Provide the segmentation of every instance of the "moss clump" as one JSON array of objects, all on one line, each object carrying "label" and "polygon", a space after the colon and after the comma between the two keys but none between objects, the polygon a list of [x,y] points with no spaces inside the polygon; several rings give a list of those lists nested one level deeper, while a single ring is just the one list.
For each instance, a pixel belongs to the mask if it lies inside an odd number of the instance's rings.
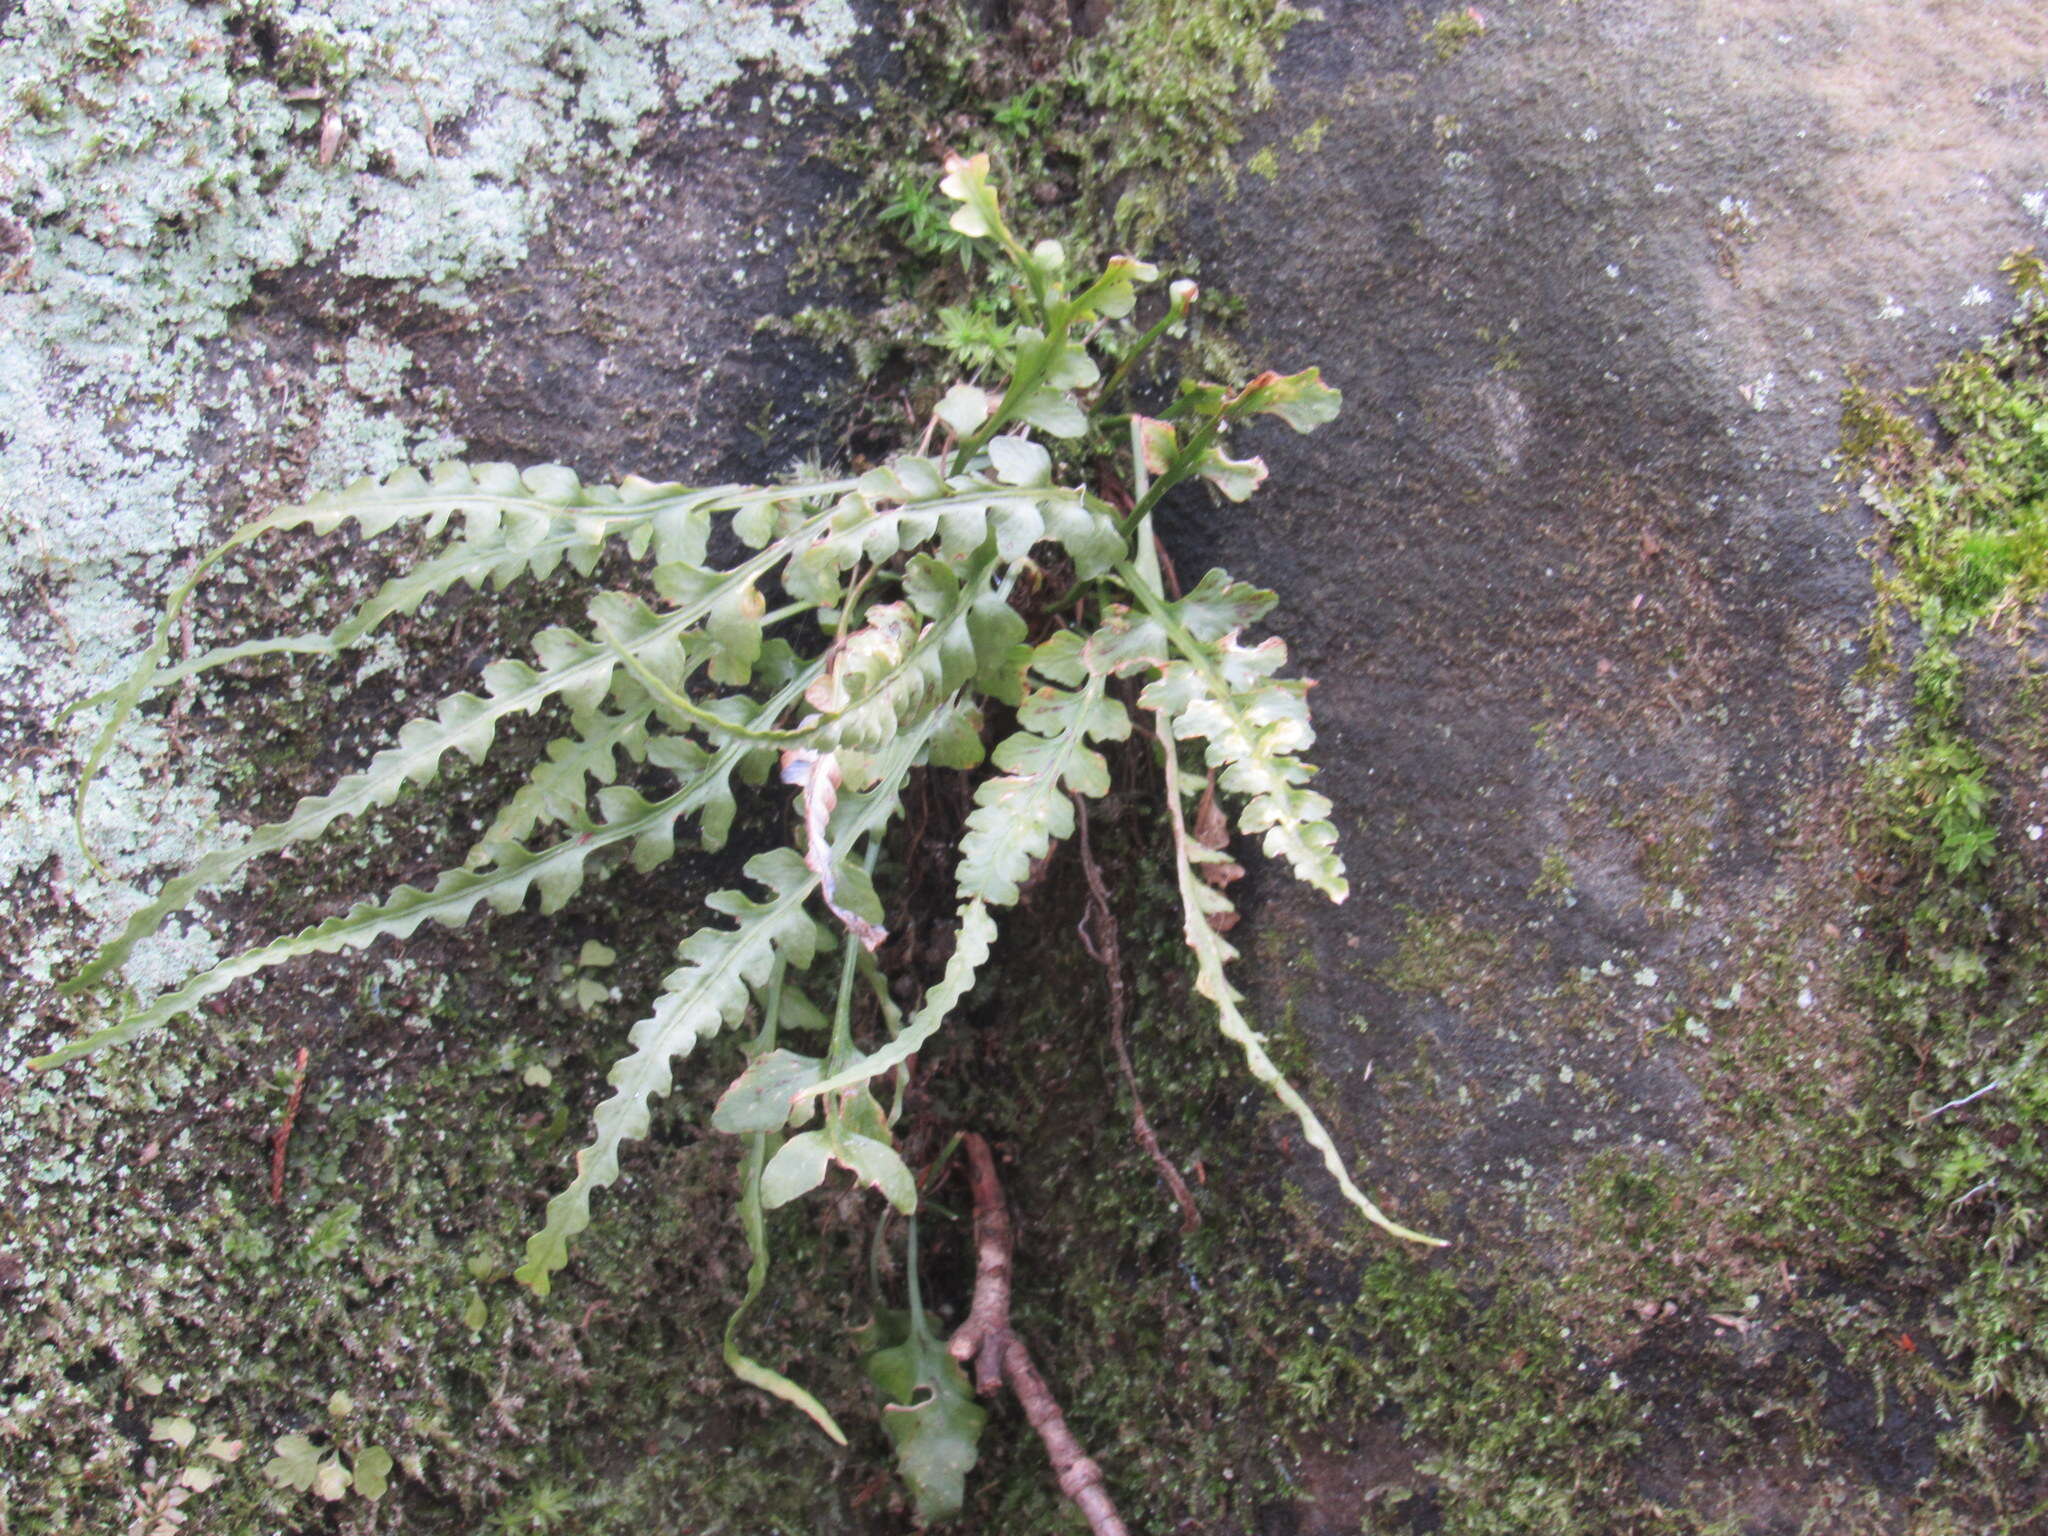
[{"label": "moss clump", "polygon": [[[53,1146],[89,1137],[91,1152],[32,1163],[33,1196],[9,1242],[12,1288],[34,1302],[8,1308],[0,1344],[17,1368],[7,1413],[23,1432],[1,1468],[14,1530],[30,1534],[122,1529],[138,1497],[160,1501],[219,1438],[245,1448],[182,1508],[198,1529],[225,1532],[328,1530],[333,1515],[316,1497],[278,1486],[264,1473],[275,1437],[296,1432],[324,1450],[384,1445],[397,1460],[382,1518],[414,1531],[524,1530],[558,1502],[586,1533],[698,1524],[746,1507],[758,1531],[810,1531],[821,1501],[812,1436],[723,1380],[716,1351],[730,1284],[746,1258],[723,1218],[730,1172],[724,1152],[667,1116],[666,1146],[639,1172],[660,1194],[613,1210],[572,1293],[541,1306],[509,1283],[537,1177],[555,1161],[564,1130],[588,1111],[561,1087],[595,1075],[541,1027],[507,1034],[505,1017],[547,1021],[558,1012],[553,968],[519,992],[448,966],[452,981],[426,994],[391,989],[327,1002],[378,1022],[319,1047],[291,1139],[283,1200],[269,1200],[267,1135],[281,1117],[291,1078],[179,1065],[165,1049],[101,1070],[99,1098],[86,1103],[43,1084],[23,1090],[17,1113]],[[793,1314],[829,1330],[840,1303],[810,1281],[827,1273],[833,1232],[795,1227],[777,1237],[795,1257],[776,1304],[753,1327],[749,1345],[768,1358],[784,1358]],[[231,1052],[290,1061],[246,1026],[227,1030]],[[186,1448],[150,1435],[159,1419],[185,1419],[196,1432]],[[369,1504],[350,1492],[338,1513],[361,1520]],[[47,1231],[41,1213],[62,1207],[69,1224]],[[107,1157],[135,1172],[109,1180]]]},{"label": "moss clump", "polygon": [[[809,266],[854,287],[858,301],[806,310],[795,322],[799,332],[848,348],[860,375],[888,386],[871,392],[870,418],[901,430],[895,386],[909,378],[919,388],[982,368],[1006,353],[1017,317],[998,284],[964,282],[968,243],[947,226],[949,211],[933,188],[931,144],[990,154],[1003,184],[1020,189],[1013,214],[1027,240],[1058,238],[1076,270],[1117,251],[1151,256],[1192,187],[1209,181],[1234,189],[1241,118],[1271,101],[1273,64],[1284,37],[1305,14],[1285,0],[1134,0],[1114,6],[1098,33],[1077,37],[1055,7],[1017,7],[1007,28],[977,22],[957,0],[915,0],[904,30],[904,83],[879,87],[870,127],[837,145],[837,155],[862,178],[815,239]],[[1200,370],[1230,377],[1235,359],[1196,327]]]},{"label": "moss clump", "polygon": [[[2040,1421],[2048,1411],[2048,1260],[2036,1213],[2048,1206],[2048,1153],[2034,1132],[2048,1109],[2048,920],[2026,807],[2043,753],[2039,664],[2018,629],[2048,587],[2048,281],[2035,257],[2009,262],[2022,310],[2003,335],[1946,367],[1927,393],[1934,429],[1918,437],[1880,433],[1865,490],[1886,521],[1884,595],[1914,629],[1911,714],[1898,751],[1879,768],[1869,832],[1887,854],[1879,909],[1891,940],[1864,985],[1870,1005],[1900,1051],[1889,1101],[1904,1111],[1890,1132],[1891,1163],[1921,1207],[1919,1243],[1945,1286],[1932,1328],[1954,1363],[1956,1396],[1973,1408],[1959,1434],[1983,1457],[1991,1436],[2024,1466],[2048,1449]],[[1997,1406],[2020,1414],[2013,1435],[1990,1436]]]},{"label": "moss clump", "polygon": [[1417,995],[1435,995],[1456,999],[1488,981],[1509,947],[1499,935],[1470,925],[1461,913],[1426,914],[1411,908],[1404,910],[1404,922],[1395,956],[1378,972],[1381,980],[1396,991]]},{"label": "moss clump", "polygon": [[1432,49],[1439,63],[1452,62],[1485,34],[1485,22],[1475,7],[1443,11],[1429,25],[1423,37]]},{"label": "moss clump", "polygon": [[1953,638],[1982,622],[1994,626],[2048,589],[2048,362],[2048,283],[2039,260],[2028,255],[2006,263],[2025,308],[2013,326],[1988,345],[1949,364],[1925,394],[1935,428],[1928,433],[1863,389],[1853,389],[1845,403],[1845,447],[1854,466],[1867,475],[1866,494],[1886,523],[1884,545],[1897,573],[1888,590],[1931,633]]}]

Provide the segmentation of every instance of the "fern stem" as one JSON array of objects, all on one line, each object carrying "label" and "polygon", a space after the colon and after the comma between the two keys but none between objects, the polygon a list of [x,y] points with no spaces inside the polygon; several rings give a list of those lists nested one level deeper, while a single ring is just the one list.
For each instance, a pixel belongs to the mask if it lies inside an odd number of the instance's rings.
[{"label": "fern stem", "polygon": [[[1163,595],[1162,575],[1149,511],[1133,517],[1133,565],[1145,588],[1156,594]],[[1129,423],[1133,469],[1134,508],[1149,503],[1150,477],[1143,450],[1143,432],[1141,420],[1134,414]],[[1120,521],[1119,532],[1125,532]]]},{"label": "fern stem", "polygon": [[[1212,417],[1202,422],[1178,450],[1165,470],[1136,501],[1130,514],[1119,522],[1119,532],[1128,537],[1155,509],[1164,496],[1196,472],[1198,461],[1214,440],[1222,422],[1222,417]],[[1136,454],[1138,466],[1143,467],[1143,455],[1141,447]],[[1135,416],[1133,420],[1134,443],[1138,429]]]}]

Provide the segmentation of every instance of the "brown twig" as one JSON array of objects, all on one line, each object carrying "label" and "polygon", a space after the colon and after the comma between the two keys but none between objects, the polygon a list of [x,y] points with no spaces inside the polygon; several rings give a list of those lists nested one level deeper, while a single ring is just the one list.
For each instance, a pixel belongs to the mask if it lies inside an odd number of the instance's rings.
[{"label": "brown twig", "polygon": [[974,1231],[977,1253],[977,1272],[970,1312],[949,1342],[949,1352],[962,1363],[974,1360],[977,1393],[991,1394],[1001,1383],[1003,1341],[1009,1330],[1012,1261],[1014,1238],[1006,1203],[986,1141],[974,1132],[962,1137],[970,1159],[969,1175],[975,1209]]},{"label": "brown twig", "polygon": [[1093,1536],[1129,1536],[1110,1497],[1099,1466],[1085,1454],[1065,1424],[1063,1413],[1025,1346],[1009,1326],[1011,1260],[1014,1241],[1007,1205],[988,1145],[980,1135],[969,1132],[962,1138],[970,1160],[970,1179],[975,1205],[974,1229],[977,1246],[977,1282],[969,1316],[952,1337],[948,1350],[959,1361],[975,1360],[978,1392],[986,1394],[1006,1380],[1046,1449],[1060,1489],[1085,1517]]},{"label": "brown twig", "polygon": [[303,1095],[309,1060],[308,1048],[301,1046],[297,1054],[293,1084],[282,1120],[272,1137],[272,1157],[270,1199],[273,1206],[282,1205],[284,1197],[284,1183],[289,1142]]},{"label": "brown twig", "polygon": [[1131,1096],[1133,1136],[1149,1155],[1182,1212],[1182,1232],[1193,1232],[1201,1222],[1193,1196],[1180,1172],[1164,1153],[1144,1108],[1123,1031],[1128,1007],[1120,954],[1119,933],[1100,870],[1092,856],[1086,805],[1075,797],[1080,856],[1089,891],[1088,909],[1081,931],[1084,946],[1103,968],[1108,979],[1110,1036],[1124,1083]]}]

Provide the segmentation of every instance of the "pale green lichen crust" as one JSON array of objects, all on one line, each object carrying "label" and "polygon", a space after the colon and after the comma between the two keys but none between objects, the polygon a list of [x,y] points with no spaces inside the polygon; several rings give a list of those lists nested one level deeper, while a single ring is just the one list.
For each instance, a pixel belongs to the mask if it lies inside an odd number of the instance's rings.
[{"label": "pale green lichen crust", "polygon": [[[0,1400],[0,1530],[156,1530],[175,1512],[190,1530],[284,1529],[330,1521],[322,1496],[265,1477],[275,1436],[300,1431],[344,1457],[383,1444],[398,1457],[393,1482],[455,1512],[521,1475],[484,1443],[516,1428],[436,1430],[465,1414],[453,1375],[492,1376],[523,1329],[498,1298],[483,1321],[471,1305],[489,1270],[432,1254],[437,1227],[487,1248],[468,1216],[486,1206],[516,1229],[542,1166],[417,1168],[412,1102],[477,1074],[457,1029],[415,1058],[386,1046],[331,1061],[302,1113],[341,1138],[306,1135],[290,1201],[270,1209],[264,1135],[284,1104],[236,1064],[274,1017],[253,992],[200,1043],[50,1079],[26,1079],[20,1064],[80,1022],[46,990],[160,878],[224,835],[223,775],[175,709],[128,732],[85,808],[84,826],[105,874],[88,867],[72,839],[70,798],[85,719],[53,724],[59,708],[104,686],[127,665],[169,575],[240,516],[303,488],[457,452],[443,404],[413,389],[409,347],[352,316],[349,333],[305,346],[259,324],[266,286],[308,282],[464,318],[477,286],[520,265],[571,191],[648,175],[631,154],[655,121],[719,112],[721,89],[753,73],[805,79],[827,72],[859,30],[847,0],[783,4],[672,0],[416,5],[393,0],[204,4],[167,0],[33,0],[0,9],[0,571],[0,929],[10,950],[0,998],[8,1088],[0,1091],[0,1160],[19,1193],[0,1222],[0,1355],[16,1365]],[[507,1046],[509,1101],[465,1092],[465,1113],[542,1116],[529,1152],[559,1136],[538,1066]],[[197,920],[138,953],[128,980],[151,991],[219,953]],[[381,957],[365,971],[418,1027],[463,1014],[457,997]],[[258,574],[263,613],[286,620],[339,574],[303,561]],[[283,733],[247,745],[304,764],[334,744]],[[345,1490],[343,1525],[368,1518],[367,1478]],[[559,1000],[549,971],[521,1008],[540,1017]],[[239,1459],[207,1454],[214,1440],[247,1442]],[[294,1373],[333,1352],[321,1382]],[[338,1389],[358,1406],[328,1413]]]}]

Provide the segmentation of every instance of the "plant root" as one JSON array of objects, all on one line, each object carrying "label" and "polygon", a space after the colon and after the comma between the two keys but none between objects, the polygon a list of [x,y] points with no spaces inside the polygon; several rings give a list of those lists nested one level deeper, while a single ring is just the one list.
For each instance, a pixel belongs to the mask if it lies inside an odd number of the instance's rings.
[{"label": "plant root", "polygon": [[1044,1445],[1062,1493],[1083,1513],[1094,1536],[1129,1536],[1110,1497],[1099,1466],[1087,1456],[1066,1425],[1062,1411],[1025,1346],[1009,1325],[1014,1234],[1004,1194],[986,1140],[971,1132],[962,1138],[970,1161],[978,1274],[969,1315],[949,1342],[949,1352],[962,1363],[973,1360],[977,1391],[986,1396],[1006,1381]]},{"label": "plant root", "polygon": [[1190,1190],[1179,1170],[1165,1154],[1144,1108],[1123,1031],[1128,1009],[1120,952],[1119,931],[1100,870],[1091,853],[1086,803],[1075,797],[1079,852],[1089,892],[1088,909],[1080,931],[1084,946],[1105,970],[1109,989],[1110,1037],[1123,1080],[1131,1098],[1133,1136],[1148,1154],[1182,1212],[1182,1233],[1193,1232],[1200,1224],[1200,1214]]}]

